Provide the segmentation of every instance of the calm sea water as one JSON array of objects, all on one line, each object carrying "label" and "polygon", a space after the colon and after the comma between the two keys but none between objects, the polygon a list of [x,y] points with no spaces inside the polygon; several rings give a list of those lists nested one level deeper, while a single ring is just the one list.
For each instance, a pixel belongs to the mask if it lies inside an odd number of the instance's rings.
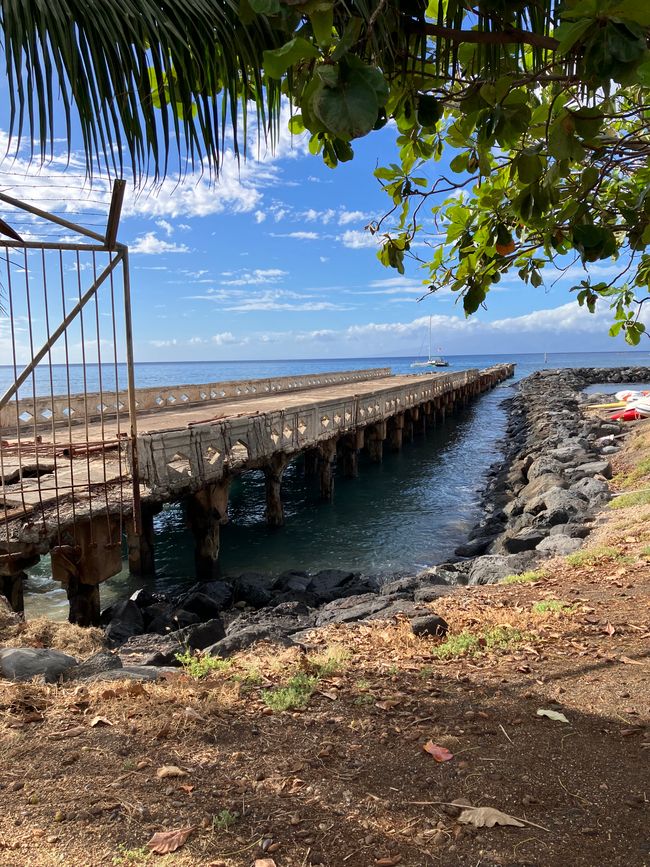
[{"label": "calm sea water", "polygon": [[[264,524],[264,489],[262,473],[250,472],[232,484],[228,525],[221,529],[221,561],[225,576],[251,570],[277,573],[287,569],[351,568],[372,575],[423,568],[450,555],[479,516],[480,494],[488,467],[498,456],[506,422],[502,401],[512,393],[512,383],[542,367],[650,365],[650,353],[631,352],[550,354],[545,365],[543,355],[449,356],[452,371],[510,361],[517,362],[516,376],[472,403],[467,409],[405,447],[399,454],[386,454],[381,466],[360,461],[360,477],[355,480],[337,479],[333,504],[320,503],[317,491],[305,482],[299,460],[287,468],[283,489],[286,523],[282,529],[270,530]],[[336,359],[332,360],[161,363],[137,364],[136,379],[138,387],[196,383],[375,367],[390,367],[394,373],[415,373],[411,365],[415,358]],[[156,519],[156,545],[157,577],[145,583],[159,590],[177,589],[192,582],[192,544],[180,505],[169,505]],[[48,558],[44,558],[32,571],[27,585],[26,608],[28,617],[43,614],[61,620],[68,615],[64,591],[51,579]],[[143,583],[130,577],[127,568],[101,586],[102,604],[127,595]],[[71,391],[82,390],[82,370],[71,368]],[[53,368],[56,390],[65,390],[65,368]],[[0,387],[11,381],[11,369],[0,367]],[[97,370],[90,370],[87,378],[89,390],[98,384]],[[49,388],[49,372],[41,384]]]}]

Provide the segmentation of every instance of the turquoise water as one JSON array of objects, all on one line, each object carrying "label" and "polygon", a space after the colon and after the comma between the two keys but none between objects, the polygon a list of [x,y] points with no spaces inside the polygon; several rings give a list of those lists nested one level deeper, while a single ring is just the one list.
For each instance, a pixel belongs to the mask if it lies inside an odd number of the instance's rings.
[{"label": "turquoise water", "polygon": [[[333,504],[320,502],[317,491],[304,481],[299,459],[287,468],[283,485],[286,526],[270,531],[264,523],[264,488],[261,472],[248,472],[232,485],[228,524],[221,530],[221,563],[225,576],[251,570],[277,573],[287,569],[351,568],[372,575],[423,568],[450,555],[479,516],[480,493],[488,466],[498,458],[506,422],[502,401],[512,393],[512,382],[544,366],[543,355],[488,356],[449,356],[451,371],[509,361],[517,362],[516,377],[479,398],[467,408],[394,454],[387,453],[381,466],[360,460],[360,477],[354,481],[337,477]],[[182,384],[373,367],[391,367],[394,373],[412,373],[413,357],[272,362],[137,364],[136,381],[140,387],[177,383]],[[182,508],[172,503],[156,519],[156,545],[157,577],[145,583],[160,590],[174,589],[192,582],[193,559],[191,537],[185,527]],[[46,557],[33,570],[27,586],[27,615],[45,614],[56,619],[68,616],[65,594],[49,575],[49,562]],[[650,353],[625,352],[600,354],[549,354],[546,367],[650,364]],[[126,569],[101,587],[103,605],[143,584],[129,575]],[[0,385],[9,371],[0,367]]]}]

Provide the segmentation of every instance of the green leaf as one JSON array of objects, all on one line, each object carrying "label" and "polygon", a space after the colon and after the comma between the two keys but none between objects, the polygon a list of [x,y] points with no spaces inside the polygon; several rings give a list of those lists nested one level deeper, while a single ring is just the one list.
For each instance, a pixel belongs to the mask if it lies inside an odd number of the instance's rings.
[{"label": "green leaf", "polygon": [[262,15],[274,15],[279,13],[280,9],[280,0],[248,0],[251,9],[256,13]]},{"label": "green leaf", "polygon": [[585,18],[570,24],[563,23],[555,32],[554,36],[559,40],[559,44],[556,50],[559,55],[563,55],[569,52],[582,38],[586,33],[594,24],[593,19]]},{"label": "green leaf", "polygon": [[325,9],[320,8],[310,13],[309,17],[314,35],[316,41],[320,47],[325,48],[329,47],[334,40],[333,33],[333,5]]},{"label": "green leaf", "polygon": [[537,155],[522,153],[518,158],[516,163],[518,175],[523,184],[531,184],[538,180],[542,174],[544,167],[541,158]]},{"label": "green leaf", "polygon": [[437,125],[443,114],[443,106],[435,97],[429,94],[420,94],[418,98],[417,117],[421,126],[427,129],[434,129]]},{"label": "green leaf", "polygon": [[302,60],[315,58],[319,55],[318,48],[301,37],[296,37],[278,49],[263,51],[263,65],[268,76],[275,79],[280,79],[287,71],[291,67]]},{"label": "green leaf", "polygon": [[327,130],[337,137],[346,140],[366,135],[373,127],[377,118],[379,106],[375,90],[368,82],[364,73],[353,69],[348,76],[335,87],[324,84],[314,94],[311,105],[312,110],[325,126]]}]

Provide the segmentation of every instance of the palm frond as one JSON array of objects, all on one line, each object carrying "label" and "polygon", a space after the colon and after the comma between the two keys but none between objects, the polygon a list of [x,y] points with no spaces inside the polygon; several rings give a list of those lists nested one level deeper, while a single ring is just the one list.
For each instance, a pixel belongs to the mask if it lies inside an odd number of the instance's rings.
[{"label": "palm frond", "polygon": [[172,154],[186,167],[206,166],[211,172],[218,172],[227,136],[237,156],[245,152],[248,113],[239,111],[242,103],[254,93],[259,132],[275,142],[280,114],[280,85],[263,82],[262,50],[282,43],[264,17],[258,15],[246,26],[240,21],[236,0],[1,0],[0,12],[10,99],[10,134],[16,148],[28,137],[34,159],[46,159],[60,130],[55,125],[55,107],[58,102],[63,115],[68,148],[72,148],[75,125],[79,126],[89,174],[97,163],[122,175],[127,159],[136,177],[160,178],[167,172]]}]

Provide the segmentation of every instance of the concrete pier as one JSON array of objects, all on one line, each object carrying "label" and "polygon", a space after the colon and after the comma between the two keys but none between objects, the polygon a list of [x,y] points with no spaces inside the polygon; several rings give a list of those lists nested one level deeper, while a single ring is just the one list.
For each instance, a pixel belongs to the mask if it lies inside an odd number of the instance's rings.
[{"label": "concrete pier", "polygon": [[[137,494],[141,503],[138,533],[133,526],[123,494],[131,471],[127,439],[111,418],[111,408],[98,402],[101,420],[84,418],[83,408],[94,405],[88,397],[41,410],[39,400],[23,400],[0,415],[0,440],[3,450],[2,506],[4,502],[4,522],[0,522],[0,591],[21,611],[24,570],[43,554],[51,553],[54,577],[63,584],[70,600],[70,619],[83,624],[97,623],[99,616],[99,584],[122,569],[119,525],[126,529],[129,565],[133,574],[152,575],[155,569],[153,516],[168,500],[185,503],[188,524],[194,537],[196,576],[203,581],[218,575],[221,526],[227,522],[230,480],[248,470],[264,472],[267,524],[277,527],[283,525],[282,478],[291,459],[302,454],[306,481],[312,478],[325,502],[333,500],[335,471],[350,479],[359,476],[358,452],[363,448],[372,463],[381,463],[385,450],[395,452],[477,396],[513,375],[514,365],[505,364],[483,370],[392,376],[384,369],[241,382],[138,390],[135,396],[138,409],[138,432],[135,448],[138,470]],[[43,411],[52,429],[65,417],[67,443],[60,453],[51,445],[52,460],[42,474],[49,483],[41,485],[37,451],[45,448],[36,442],[38,477],[20,481],[26,446],[10,438],[6,420]],[[74,490],[71,479],[82,479],[88,491],[100,490],[101,496],[56,495],[50,491]]]}]

